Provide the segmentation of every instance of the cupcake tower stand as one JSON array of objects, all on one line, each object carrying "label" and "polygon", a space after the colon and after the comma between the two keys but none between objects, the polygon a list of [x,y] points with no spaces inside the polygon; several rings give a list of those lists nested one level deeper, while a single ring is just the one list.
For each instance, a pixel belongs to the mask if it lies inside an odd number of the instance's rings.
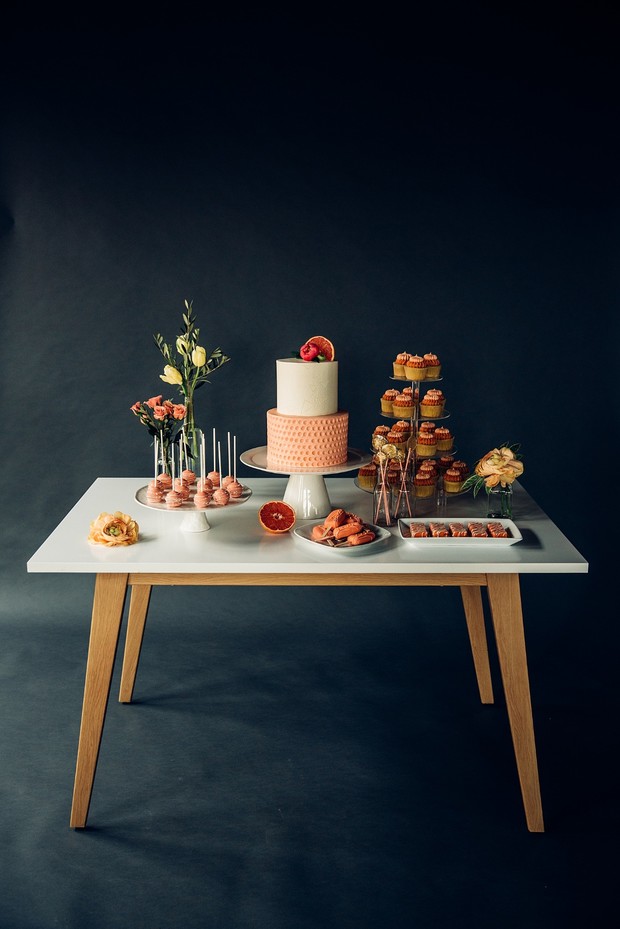
[{"label": "cupcake tower stand", "polygon": [[325,476],[334,475],[349,471],[356,470],[369,463],[373,455],[349,448],[347,461],[333,467],[303,471],[283,471],[268,467],[267,458],[267,446],[261,446],[248,450],[240,455],[240,461],[248,467],[277,474],[284,474],[289,476],[283,499],[287,503],[293,507],[299,519],[324,518],[333,508],[330,501],[325,481]]},{"label": "cupcake tower stand", "polygon": [[[417,463],[421,460],[430,460],[445,454],[455,455],[455,448],[449,450],[437,452],[433,455],[423,457],[416,455],[415,447],[421,421],[430,421],[435,422],[448,419],[451,414],[444,410],[440,415],[425,417],[419,413],[419,402],[421,398],[421,386],[431,387],[444,379],[440,376],[417,380],[413,380],[409,377],[392,375],[391,380],[401,383],[405,382],[411,385],[414,398],[417,390],[417,400],[414,400],[412,413],[410,417],[411,429],[411,436],[407,443],[411,450],[410,462],[414,473]],[[438,512],[445,510],[447,496],[459,496],[455,493],[446,493],[444,486],[443,476],[439,474],[436,492],[434,496],[435,506]],[[403,418],[395,414],[381,413],[383,417],[396,420]],[[413,496],[414,507],[427,498],[418,498]]]}]

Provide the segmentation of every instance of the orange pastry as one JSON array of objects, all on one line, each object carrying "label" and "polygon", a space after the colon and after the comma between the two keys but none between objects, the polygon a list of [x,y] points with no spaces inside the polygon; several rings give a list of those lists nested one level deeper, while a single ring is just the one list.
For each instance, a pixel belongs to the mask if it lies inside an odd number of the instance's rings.
[{"label": "orange pastry", "polygon": [[435,489],[435,481],[431,475],[420,471],[414,476],[414,492],[416,497],[423,498],[433,497]]},{"label": "orange pastry", "polygon": [[408,352],[402,352],[397,354],[397,355],[393,362],[393,370],[394,376],[399,377],[405,377],[405,372],[404,367],[410,356]]},{"label": "orange pastry", "polygon": [[427,366],[427,371],[426,375],[427,379],[439,377],[441,370],[441,365],[438,356],[432,353],[425,353],[423,358]]},{"label": "orange pastry", "polygon": [[411,397],[403,394],[398,394],[394,399],[392,405],[392,414],[400,418],[407,417],[411,417],[413,414],[413,401]]},{"label": "orange pastry", "polygon": [[345,523],[347,518],[347,514],[345,510],[341,508],[336,508],[329,513],[324,522],[324,526],[329,529],[333,529]]},{"label": "orange pastry", "polygon": [[420,431],[416,440],[416,455],[419,457],[431,457],[436,454],[437,447],[437,443],[434,432],[424,432]]},{"label": "orange pastry", "polygon": [[383,413],[393,414],[392,405],[394,400],[400,393],[395,389],[392,388],[385,391],[381,398],[381,409]]},{"label": "orange pastry", "polygon": [[446,470],[444,474],[444,488],[447,493],[458,493],[462,488],[463,482],[463,478],[459,470],[452,467]]},{"label": "orange pastry", "polygon": [[449,451],[453,445],[453,437],[450,431],[447,427],[440,427],[436,427],[435,434],[437,441],[437,451]]},{"label": "orange pastry", "polygon": [[427,375],[427,366],[422,356],[416,355],[411,355],[407,361],[405,367],[405,376],[412,381],[421,381],[425,379]]}]

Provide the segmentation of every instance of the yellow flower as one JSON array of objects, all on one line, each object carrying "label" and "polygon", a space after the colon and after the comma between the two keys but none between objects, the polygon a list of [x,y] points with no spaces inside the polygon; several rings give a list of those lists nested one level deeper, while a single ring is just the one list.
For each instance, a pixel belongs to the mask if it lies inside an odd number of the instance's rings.
[{"label": "yellow flower", "polygon": [[510,484],[523,473],[524,467],[521,461],[517,460],[512,449],[505,447],[492,449],[475,465],[475,473],[480,477],[484,478],[485,485],[490,488],[496,486],[499,482],[503,486]]},{"label": "yellow flower", "polygon": [[189,353],[189,345],[187,341],[180,336],[176,340],[176,344],[177,352],[186,357]]},{"label": "yellow flower", "polygon": [[194,349],[192,353],[192,360],[193,364],[197,367],[202,367],[206,362],[206,351],[204,347],[197,345]]},{"label": "yellow flower", "polygon": [[184,382],[182,376],[177,369],[170,365],[165,365],[164,370],[164,374],[159,376],[164,382],[175,385],[180,385]]},{"label": "yellow flower", "polygon": [[91,522],[88,538],[89,543],[110,546],[120,545],[125,546],[138,542],[139,525],[128,515],[116,510],[115,514],[100,513],[96,520]]}]

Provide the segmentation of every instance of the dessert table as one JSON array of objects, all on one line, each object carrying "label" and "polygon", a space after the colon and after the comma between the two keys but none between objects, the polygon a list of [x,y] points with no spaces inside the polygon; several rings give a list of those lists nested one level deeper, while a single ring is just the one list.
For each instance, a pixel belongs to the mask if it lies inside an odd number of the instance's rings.
[{"label": "dessert table", "polygon": [[[544,831],[519,582],[520,574],[586,573],[589,564],[521,486],[514,484],[514,520],[523,538],[508,546],[465,545],[419,545],[401,537],[396,525],[383,543],[353,557],[348,553],[305,542],[293,533],[271,535],[260,526],[256,512],[267,500],[282,499],[286,478],[249,478],[252,495],[241,507],[209,507],[210,532],[188,533],[180,530],[183,514],[141,508],[135,495],[146,482],[144,478],[98,478],[28,561],[29,573],[83,573],[95,575],[92,613],[70,825],[77,830],[86,826],[127,592],[131,590],[119,698],[120,702],[131,703],[152,589],[160,585],[331,586],[460,586],[481,702],[494,703],[481,590],[486,590],[495,637],[527,826],[531,832]],[[108,547],[88,544],[89,523],[101,513],[118,510],[130,514],[140,524],[140,540],[136,545]],[[372,522],[372,495],[358,489],[351,478],[327,478],[331,502]],[[467,495],[448,502],[448,517],[484,518],[485,499]]]}]

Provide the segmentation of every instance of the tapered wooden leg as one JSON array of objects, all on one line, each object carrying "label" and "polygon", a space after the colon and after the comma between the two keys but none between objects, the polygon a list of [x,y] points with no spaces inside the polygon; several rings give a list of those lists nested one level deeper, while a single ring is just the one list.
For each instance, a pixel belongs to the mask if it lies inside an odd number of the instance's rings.
[{"label": "tapered wooden leg", "polygon": [[487,574],[489,600],[497,644],[498,654],[526,818],[528,829],[533,832],[543,832],[544,828],[533,723],[519,581],[518,575],[500,574]]},{"label": "tapered wooden leg", "polygon": [[131,595],[120,688],[119,701],[123,703],[131,703],[137,672],[149,604],[152,589],[150,585],[133,585]]},{"label": "tapered wooden leg", "polygon": [[481,591],[480,586],[462,586],[461,592],[474,664],[481,702],[485,704],[492,704],[494,700],[484,619]]},{"label": "tapered wooden leg", "polygon": [[71,828],[82,828],[86,825],[105,717],[128,580],[128,574],[99,574],[96,578],[86,672],[82,713],[70,824]]}]

